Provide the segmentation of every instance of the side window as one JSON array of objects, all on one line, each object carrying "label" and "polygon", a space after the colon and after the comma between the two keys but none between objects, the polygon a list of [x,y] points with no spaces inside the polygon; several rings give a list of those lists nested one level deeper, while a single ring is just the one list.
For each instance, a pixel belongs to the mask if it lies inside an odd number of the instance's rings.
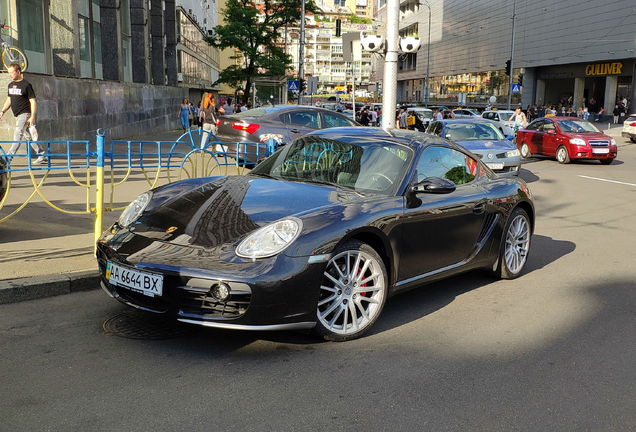
[{"label": "side window", "polygon": [[545,121],[543,124],[542,130],[545,132],[549,131],[553,131],[556,132],[556,128],[554,124],[550,121]]},{"label": "side window", "polygon": [[543,123],[543,121],[537,121],[539,122],[534,122],[527,126],[529,127],[525,128],[528,130],[536,131],[540,131]]},{"label": "side window", "polygon": [[457,185],[465,184],[471,182],[478,177],[480,171],[478,162],[467,155],[451,148],[434,146],[426,149],[423,153],[417,165],[417,182],[421,181],[429,177],[436,177],[445,178],[452,181]]},{"label": "side window", "polygon": [[348,127],[355,126],[355,123],[346,118],[334,114],[328,113],[323,113],[325,121],[325,128],[334,127]]},{"label": "side window", "polygon": [[498,114],[494,114],[493,112],[493,120],[495,121],[499,121],[499,117]]},{"label": "side window", "polygon": [[439,136],[442,137],[443,125],[441,122],[436,122],[434,123],[433,123],[430,129],[430,133],[433,135]]},{"label": "side window", "polygon": [[318,129],[319,127],[319,112],[294,112],[289,114],[288,115],[289,120],[284,122],[296,125]]}]

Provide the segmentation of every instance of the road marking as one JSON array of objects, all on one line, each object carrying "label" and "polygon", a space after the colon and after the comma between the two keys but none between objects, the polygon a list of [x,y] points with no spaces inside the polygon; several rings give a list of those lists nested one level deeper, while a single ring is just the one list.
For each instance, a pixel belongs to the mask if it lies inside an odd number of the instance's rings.
[{"label": "road marking", "polygon": [[636,184],[623,182],[605,179],[587,176],[581,175],[578,176],[582,178],[592,179],[600,181],[608,182],[626,185],[632,186],[636,187]]}]

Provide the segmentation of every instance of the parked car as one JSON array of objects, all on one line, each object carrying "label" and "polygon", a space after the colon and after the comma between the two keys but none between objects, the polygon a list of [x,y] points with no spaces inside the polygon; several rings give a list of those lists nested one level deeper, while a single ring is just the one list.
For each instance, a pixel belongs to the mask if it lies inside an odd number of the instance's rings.
[{"label": "parked car", "polygon": [[477,111],[471,109],[464,108],[460,109],[454,109],[453,111],[454,116],[455,114],[455,118],[480,118],[481,114]]},{"label": "parked car", "polygon": [[344,105],[337,103],[333,103],[329,102],[331,103],[324,103],[322,104],[322,108],[338,112],[342,112],[344,109]]},{"label": "parked car", "polygon": [[630,138],[633,143],[636,143],[636,115],[630,115],[624,120],[622,132],[622,137]]},{"label": "parked car", "polygon": [[591,159],[598,160],[603,164],[611,164],[617,155],[617,145],[614,139],[602,132],[592,123],[586,120],[573,117],[552,117],[536,119],[525,128],[518,131],[517,136],[517,144],[523,158],[527,158],[534,154],[544,155],[556,157],[559,163],[564,164],[573,159]]},{"label": "parked car", "polygon": [[469,150],[476,155],[491,169],[499,175],[518,175],[521,163],[520,152],[514,144],[503,136],[493,123],[482,119],[450,119],[432,122],[426,133],[447,138]]},{"label": "parked car", "polygon": [[171,316],[182,322],[225,329],[252,330],[312,329],[315,334],[327,340],[342,341],[360,337],[378,318],[388,297],[428,282],[478,268],[488,269],[500,278],[510,279],[521,275],[528,257],[535,218],[532,196],[525,182],[517,178],[500,178],[464,148],[444,139],[406,130],[370,128],[334,128],[310,133],[286,145],[245,175],[188,179],[163,186],[139,195],[97,242],[97,257],[102,286],[109,295],[132,307]]},{"label": "parked car", "polygon": [[344,109],[342,112],[343,115],[352,120],[354,120],[354,114],[353,110],[349,109]]},{"label": "parked car", "polygon": [[496,124],[499,130],[506,136],[512,136],[514,133],[512,126],[508,124],[509,118],[516,112],[511,110],[487,110],[482,113],[481,116],[484,119],[492,121]]},{"label": "parked car", "polygon": [[291,105],[282,105],[257,108],[234,114],[221,116],[217,136],[222,143],[246,143],[217,145],[217,151],[233,153],[237,153],[237,144],[239,148],[239,160],[251,163],[257,162],[257,145],[259,146],[258,159],[262,160],[266,153],[266,143],[267,139],[273,139],[279,143],[287,143],[309,132],[324,128],[337,127],[358,126],[358,124],[343,114],[318,107]]}]

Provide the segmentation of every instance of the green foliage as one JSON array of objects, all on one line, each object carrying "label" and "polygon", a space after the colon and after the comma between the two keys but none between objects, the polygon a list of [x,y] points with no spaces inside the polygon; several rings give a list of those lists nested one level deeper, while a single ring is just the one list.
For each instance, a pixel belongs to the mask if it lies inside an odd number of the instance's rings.
[{"label": "green foliage", "polygon": [[367,18],[362,17],[355,15],[347,15],[346,18],[350,23],[355,24],[372,24],[372,20]]},{"label": "green foliage", "polygon": [[[286,74],[286,70],[292,61],[291,56],[285,54],[283,50],[274,44],[279,38],[278,30],[286,25],[298,25],[301,13],[301,0],[267,0],[257,5],[267,13],[261,14],[255,3],[250,0],[227,0],[224,12],[223,24],[216,27],[210,36],[205,37],[206,42],[221,50],[229,48],[238,49],[243,55],[244,62],[240,65],[232,65],[220,72],[219,79],[213,84],[224,83],[237,89],[244,84],[244,102],[249,97],[252,78],[258,76],[281,76]],[[305,5],[306,12],[315,12],[317,8],[313,0],[306,0]]]}]

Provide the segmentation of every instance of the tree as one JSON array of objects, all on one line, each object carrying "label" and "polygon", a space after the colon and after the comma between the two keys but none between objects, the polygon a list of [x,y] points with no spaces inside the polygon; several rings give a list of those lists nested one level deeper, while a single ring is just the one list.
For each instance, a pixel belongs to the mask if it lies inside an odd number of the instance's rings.
[{"label": "tree", "polygon": [[[278,31],[286,25],[295,25],[299,22],[301,13],[301,0],[266,0],[258,5],[251,0],[228,0],[224,12],[223,25],[219,25],[212,31],[212,35],[205,37],[206,42],[219,49],[235,48],[241,51],[244,63],[240,65],[232,65],[220,72],[219,79],[213,84],[224,83],[236,88],[244,84],[243,102],[246,102],[250,94],[252,79],[257,76],[284,76],[292,61],[291,56],[285,54],[284,50],[276,45],[280,37]],[[305,8],[307,12],[316,12],[317,8],[313,0],[305,0]]]}]

